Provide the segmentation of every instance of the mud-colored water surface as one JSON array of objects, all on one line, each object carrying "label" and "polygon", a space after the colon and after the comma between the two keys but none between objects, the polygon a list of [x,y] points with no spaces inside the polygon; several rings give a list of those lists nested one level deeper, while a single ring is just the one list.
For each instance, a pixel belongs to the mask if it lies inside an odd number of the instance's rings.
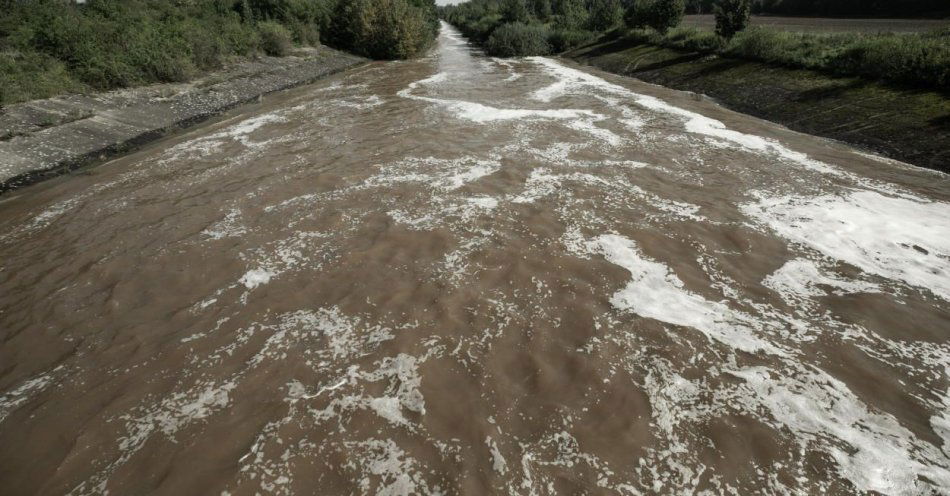
[{"label": "mud-colored water surface", "polygon": [[0,492],[4,494],[656,494],[950,493],[950,183],[947,176],[865,155],[845,146],[792,132],[675,92],[546,58],[498,60],[479,55],[445,25],[436,50],[426,59],[374,64],[280,96],[246,112],[78,175],[27,188],[0,200]]}]

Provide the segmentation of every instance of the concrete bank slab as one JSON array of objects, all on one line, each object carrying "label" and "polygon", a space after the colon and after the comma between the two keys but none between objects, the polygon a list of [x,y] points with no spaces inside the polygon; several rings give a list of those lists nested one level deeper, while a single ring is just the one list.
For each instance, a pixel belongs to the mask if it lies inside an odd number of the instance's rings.
[{"label": "concrete bank slab", "polygon": [[332,74],[365,63],[365,59],[324,47],[303,49],[293,56],[280,58],[268,57],[235,65],[187,84],[164,84],[91,95],[72,95],[14,105],[0,111],[0,193],[28,185],[69,171],[95,161],[111,157],[160,138],[172,131],[189,127],[267,94],[310,83]]}]

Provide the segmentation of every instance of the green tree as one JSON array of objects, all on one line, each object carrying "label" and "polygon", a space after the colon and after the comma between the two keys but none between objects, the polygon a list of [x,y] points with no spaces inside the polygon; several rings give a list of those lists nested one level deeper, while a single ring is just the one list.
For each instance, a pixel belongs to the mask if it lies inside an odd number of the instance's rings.
[{"label": "green tree", "polygon": [[538,24],[529,25],[519,24],[505,24],[495,30],[486,43],[486,50],[489,55],[503,57],[546,55],[551,52],[551,47],[547,40],[550,34],[546,28]]},{"label": "green tree", "polygon": [[556,24],[559,29],[568,29],[570,30],[582,28],[586,25],[588,14],[584,0],[556,0],[554,7],[554,12],[557,17]]},{"label": "green tree", "polygon": [[681,22],[685,11],[685,0],[653,0],[647,10],[647,24],[658,32],[664,34]]},{"label": "green tree", "polygon": [[501,9],[502,20],[506,23],[528,23],[530,19],[530,14],[527,6],[525,0],[504,0]]},{"label": "green tree", "polygon": [[431,0],[421,3],[417,0],[346,0],[338,3],[333,15],[328,38],[333,45],[373,58],[382,59],[407,58],[418,54],[428,47],[434,39],[437,32],[437,24],[434,24],[434,4]]},{"label": "green tree", "polygon": [[531,11],[537,19],[543,22],[547,21],[553,13],[551,2],[551,0],[531,0]]},{"label": "green tree", "polygon": [[624,22],[627,27],[634,29],[639,29],[647,27],[648,11],[651,6],[650,0],[632,0],[624,13]]},{"label": "green tree", "polygon": [[607,31],[619,25],[623,20],[623,11],[620,0],[592,0],[587,25],[590,30],[595,31]]},{"label": "green tree", "polygon": [[714,7],[716,23],[716,33],[723,38],[730,39],[738,33],[746,28],[749,22],[751,10],[751,0],[721,0]]}]

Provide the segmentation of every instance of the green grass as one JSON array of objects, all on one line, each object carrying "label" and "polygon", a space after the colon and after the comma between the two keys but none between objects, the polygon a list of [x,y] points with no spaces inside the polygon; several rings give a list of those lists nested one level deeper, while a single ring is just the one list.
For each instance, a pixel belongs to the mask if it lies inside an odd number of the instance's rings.
[{"label": "green grass", "polygon": [[929,33],[883,34],[849,33],[821,34],[787,32],[756,27],[745,30],[728,42],[719,38],[711,31],[697,28],[681,27],[668,32],[665,36],[650,30],[631,30],[625,35],[631,40],[663,47],[707,53],[715,53],[730,57],[764,62],[789,67],[816,70],[835,75],[856,76],[871,80],[879,80],[920,87],[950,90],[950,28]]}]

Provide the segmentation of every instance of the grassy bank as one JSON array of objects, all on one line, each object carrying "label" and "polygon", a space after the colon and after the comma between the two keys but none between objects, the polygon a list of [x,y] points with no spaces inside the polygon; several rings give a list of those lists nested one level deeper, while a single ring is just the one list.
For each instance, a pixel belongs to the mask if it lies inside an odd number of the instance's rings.
[{"label": "grassy bank", "polygon": [[880,80],[927,88],[950,90],[950,28],[926,33],[885,33],[875,34],[853,33],[822,34],[787,32],[758,27],[749,28],[728,41],[719,37],[712,31],[698,28],[682,27],[672,30],[664,35],[651,30],[630,30],[621,35],[634,42],[769,63],[794,68],[810,69],[841,76],[856,76],[872,80]]},{"label": "grassy bank", "polygon": [[[610,72],[630,76],[669,87],[708,95],[732,109],[783,124],[793,129],[858,145],[915,165],[950,172],[950,152],[945,145],[950,141],[950,98],[941,91],[894,86],[856,77],[843,77],[817,71],[795,68],[745,59],[710,55],[704,52],[686,50],[683,43],[671,41],[675,49],[637,41],[634,36],[601,41],[562,55]],[[676,33],[670,33],[671,40],[676,38]]]},{"label": "grassy bank", "polygon": [[433,43],[438,28],[434,0],[91,0],[81,5],[69,0],[0,0],[0,105],[53,96],[61,93],[106,90],[158,82],[185,81],[204,71],[218,68],[230,60],[262,53],[279,56],[287,54],[295,45],[325,44],[373,58],[404,58],[416,55]]}]

